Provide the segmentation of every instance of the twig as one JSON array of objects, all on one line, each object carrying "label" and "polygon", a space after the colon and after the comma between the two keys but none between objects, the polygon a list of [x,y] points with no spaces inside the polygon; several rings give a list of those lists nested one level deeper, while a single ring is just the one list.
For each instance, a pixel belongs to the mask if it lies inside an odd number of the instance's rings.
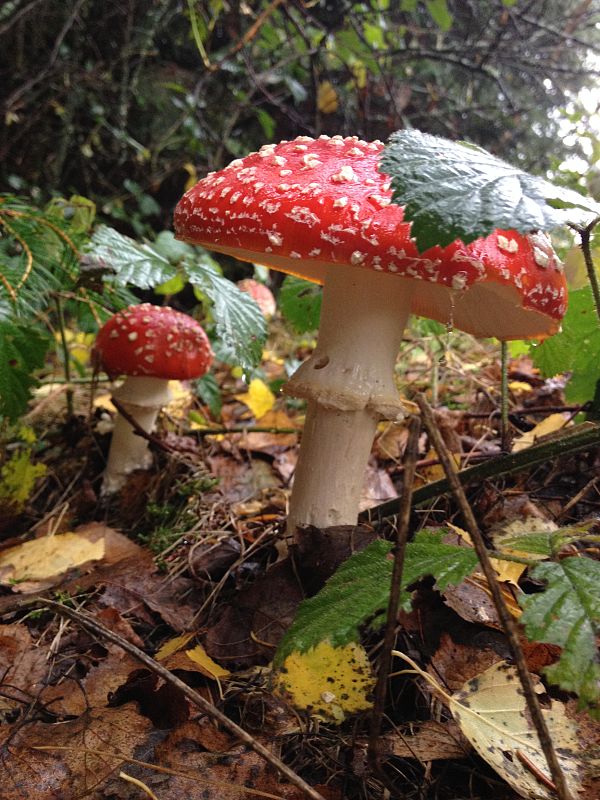
[{"label": "twig", "polygon": [[296,773],[247,732],[230,719],[217,708],[174,674],[130,642],[107,628],[87,614],[70,608],[60,603],[43,598],[37,597],[24,602],[22,606],[37,605],[51,609],[60,616],[68,618],[81,627],[103,639],[115,644],[164,680],[181,691],[190,701],[235,736],[251,748],[289,781],[293,785],[300,789],[311,800],[324,800],[323,796],[315,790]]},{"label": "twig", "polygon": [[459,507],[487,582],[497,612],[505,633],[519,675],[529,712],[535,728],[560,800],[573,800],[553,744],[520,643],[517,626],[506,605],[493,567],[481,533],[460,481],[453,460],[437,427],[430,407],[422,395],[417,395],[416,401],[420,408],[423,422],[432,443],[441,461],[456,502]]},{"label": "twig", "polygon": [[146,431],[113,395],[110,400],[116,409],[132,427],[135,433],[165,452],[171,453],[175,452],[176,448],[172,447],[160,437],[150,432]]},{"label": "twig", "polygon": [[580,237],[580,244],[594,300],[597,315],[600,321],[600,284],[593,261],[591,253],[590,241],[593,230],[600,221],[600,217],[597,217],[586,226],[580,226],[572,223],[570,227],[578,233]]},{"label": "twig", "polygon": [[508,386],[508,345],[506,341],[501,341],[501,425],[500,434],[502,451],[509,452],[509,409]]},{"label": "twig", "polygon": [[[600,425],[586,422],[571,430],[567,430],[559,436],[520,451],[488,460],[457,473],[457,478],[463,486],[489,478],[512,474],[545,462],[556,457],[599,446],[600,442]],[[442,479],[415,490],[412,504],[416,506],[448,493],[451,489],[448,479]],[[392,516],[399,512],[399,499],[395,498],[361,513],[358,522],[367,522]]]},{"label": "twig", "polygon": [[404,460],[403,490],[401,496],[399,517],[397,521],[394,560],[391,582],[391,589],[387,612],[386,625],[380,657],[373,712],[371,716],[368,749],[369,760],[375,770],[379,771],[381,754],[381,739],[380,735],[393,649],[395,641],[397,619],[400,601],[402,576],[406,546],[408,537],[414,479],[418,452],[418,441],[421,428],[420,419],[414,415],[409,422],[409,435]]}]

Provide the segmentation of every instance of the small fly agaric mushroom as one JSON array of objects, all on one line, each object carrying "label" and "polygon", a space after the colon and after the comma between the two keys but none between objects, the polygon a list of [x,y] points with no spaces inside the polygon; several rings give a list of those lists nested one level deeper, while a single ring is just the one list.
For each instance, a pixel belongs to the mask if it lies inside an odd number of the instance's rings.
[{"label": "small fly agaric mushroom", "polygon": [[[94,348],[94,360],[112,378],[122,375],[127,376],[123,385],[112,394],[143,430],[150,433],[160,410],[171,398],[169,381],[197,378],[206,373],[212,361],[212,352],[209,341],[201,325],[188,315],[167,307],[143,304],[123,309],[109,319],[99,331]],[[130,423],[120,413],[116,419],[102,489],[103,494],[113,493],[123,486],[126,475],[137,469],[147,469],[152,461],[147,440],[136,433]]]},{"label": "small fly agaric mushroom", "polygon": [[266,285],[250,278],[239,280],[237,285],[240,290],[249,294],[258,306],[263,316],[268,320],[275,314],[276,308],[276,304],[275,299],[270,289]]},{"label": "small fly agaric mushroom", "polygon": [[289,527],[292,532],[298,524],[313,524],[320,527],[355,523],[364,475],[378,419],[398,420],[403,413],[394,382],[394,365],[408,316],[414,313],[446,323],[478,336],[505,339],[546,336],[556,331],[566,308],[566,285],[561,265],[545,235],[498,231],[465,247],[459,240],[444,248],[436,246],[420,254],[417,249],[401,207],[392,203],[389,177],[377,171],[383,144],[338,136],[313,138],[302,136],[293,141],[270,144],[200,181],[181,198],[174,215],[177,238],[324,284],[324,291],[318,344],[312,356],[298,369],[283,391],[308,400],[306,419],[290,504]]}]

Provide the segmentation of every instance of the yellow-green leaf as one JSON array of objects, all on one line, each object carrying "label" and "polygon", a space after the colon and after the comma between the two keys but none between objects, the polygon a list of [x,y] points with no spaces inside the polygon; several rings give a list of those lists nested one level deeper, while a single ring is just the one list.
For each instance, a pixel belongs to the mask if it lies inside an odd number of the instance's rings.
[{"label": "yellow-green leaf", "polygon": [[316,646],[303,653],[295,651],[288,656],[275,676],[275,693],[286,698],[295,707],[331,721],[340,722],[348,715],[370,708],[372,704],[370,695],[374,687],[375,681],[366,652],[362,646],[354,642],[335,648],[327,641],[322,641]]}]

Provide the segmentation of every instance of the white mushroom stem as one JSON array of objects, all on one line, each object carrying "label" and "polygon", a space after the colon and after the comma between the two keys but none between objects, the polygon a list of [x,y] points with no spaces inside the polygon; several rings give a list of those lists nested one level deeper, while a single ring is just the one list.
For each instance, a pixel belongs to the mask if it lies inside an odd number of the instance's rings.
[{"label": "white mushroom stem", "polygon": [[394,367],[403,332],[410,312],[410,282],[358,268],[351,271],[331,267],[325,281],[318,344],[312,356],[299,369],[284,388],[286,393],[309,400],[299,456],[289,508],[288,528],[293,534],[298,524],[310,524],[320,527],[356,523],[364,476],[378,421],[383,418],[395,420],[403,418],[403,411],[394,382]]},{"label": "white mushroom stem", "polygon": [[[138,434],[126,419],[121,414],[117,414],[101,491],[103,495],[114,493],[122,487],[128,474],[138,469],[149,469],[152,459],[147,440]],[[170,401],[172,395],[166,379],[151,377],[140,377],[130,376],[125,379],[123,385],[112,394],[145,432],[150,433],[154,427],[160,409]]]}]

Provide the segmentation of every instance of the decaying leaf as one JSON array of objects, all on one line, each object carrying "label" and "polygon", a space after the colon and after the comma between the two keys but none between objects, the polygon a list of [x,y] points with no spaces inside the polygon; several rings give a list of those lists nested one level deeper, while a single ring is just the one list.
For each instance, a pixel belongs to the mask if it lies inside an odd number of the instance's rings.
[{"label": "decaying leaf", "polygon": [[[452,696],[450,703],[451,710],[461,729],[476,750],[521,796],[535,800],[554,800],[556,794],[536,777],[536,772],[550,778],[547,764],[537,734],[526,710],[526,705],[516,669],[501,661],[466,683],[463,688]],[[573,795],[577,796],[582,780],[582,765],[580,761],[580,745],[577,728],[566,715],[564,705],[553,700],[551,707],[543,710],[561,766]],[[536,691],[543,692],[543,687],[538,680]]]},{"label": "decaying leaf", "polygon": [[548,416],[533,428],[515,439],[512,446],[512,452],[518,452],[535,444],[540,438],[549,434],[558,432],[566,426],[567,420],[563,414],[555,413]]},{"label": "decaying leaf", "polygon": [[297,708],[307,711],[313,715],[340,723],[346,715],[370,708],[372,704],[369,696],[374,686],[375,681],[366,652],[362,646],[353,642],[340,647],[333,647],[328,641],[324,641],[304,653],[293,651],[285,660],[275,676],[275,693],[286,698]]},{"label": "decaying leaf", "polygon": [[0,552],[0,583],[12,584],[15,591],[28,591],[57,584],[63,575],[74,568],[80,568],[93,562],[112,564],[139,552],[140,548],[120,533],[99,523],[90,523],[74,531],[52,536],[46,536],[28,541]]},{"label": "decaying leaf", "polygon": [[5,463],[0,472],[0,503],[4,506],[8,506],[13,513],[22,511],[33,490],[37,480],[45,475],[47,471],[46,465],[39,463],[31,463],[31,450],[28,448],[19,452],[14,453],[10,459]]},{"label": "decaying leaf", "polygon": [[231,674],[229,671],[214,661],[206,652],[203,646],[199,644],[194,647],[189,649],[181,649],[168,655],[163,661],[165,668],[172,670],[185,670],[197,672],[213,680],[219,680],[227,677]]},{"label": "decaying leaf", "polygon": [[71,532],[58,535],[46,536],[25,542],[0,553],[0,575],[3,583],[13,583],[25,581],[38,581],[56,577],[75,567],[94,561],[100,561],[104,554],[104,539],[90,541],[87,537]]}]

